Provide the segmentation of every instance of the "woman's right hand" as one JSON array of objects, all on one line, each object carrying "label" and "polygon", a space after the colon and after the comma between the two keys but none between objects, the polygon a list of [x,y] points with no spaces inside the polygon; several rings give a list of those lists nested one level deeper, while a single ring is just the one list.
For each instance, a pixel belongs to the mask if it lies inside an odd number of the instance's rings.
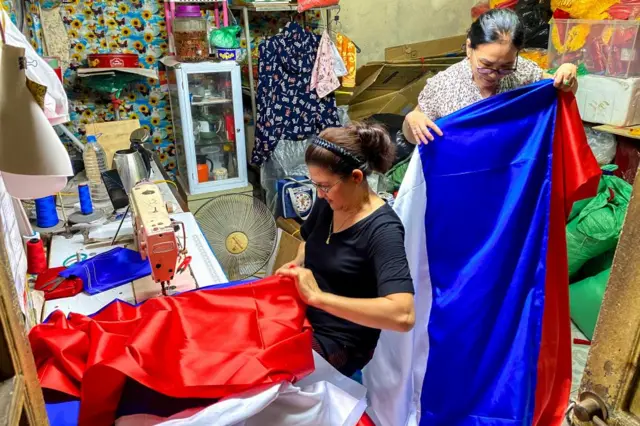
[{"label": "woman's right hand", "polygon": [[295,260],[290,262],[289,262],[280,267],[275,273],[275,275],[284,275],[280,273],[282,272],[280,271],[285,271],[296,268],[301,267],[301,265]]},{"label": "woman's right hand", "polygon": [[443,136],[443,134],[439,127],[420,110],[416,109],[408,114],[405,119],[414,138],[417,144],[427,144],[435,139],[431,131],[435,132],[439,136]]}]

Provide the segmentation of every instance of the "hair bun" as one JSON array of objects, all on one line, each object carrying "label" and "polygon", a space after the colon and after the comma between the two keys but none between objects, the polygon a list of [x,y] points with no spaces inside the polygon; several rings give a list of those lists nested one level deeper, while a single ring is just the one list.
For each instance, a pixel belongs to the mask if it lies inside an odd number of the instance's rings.
[{"label": "hair bun", "polygon": [[386,173],[392,165],[395,158],[396,147],[392,142],[386,129],[381,124],[367,123],[352,123],[351,125],[354,129],[360,142],[362,148],[362,152],[367,162],[372,169],[381,173]]}]

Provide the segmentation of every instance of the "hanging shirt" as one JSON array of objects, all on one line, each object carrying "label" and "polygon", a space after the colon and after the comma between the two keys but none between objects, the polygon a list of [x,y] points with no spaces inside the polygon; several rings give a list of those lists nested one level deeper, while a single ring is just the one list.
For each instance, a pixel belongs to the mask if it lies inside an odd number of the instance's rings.
[{"label": "hanging shirt", "polygon": [[318,134],[326,128],[340,125],[335,96],[330,94],[323,98],[319,98],[315,90],[311,90],[311,79],[320,40],[320,36],[306,31],[295,22],[289,22],[281,33],[264,41],[259,47],[259,74],[256,94],[257,114],[255,144],[252,156],[252,163],[260,165],[267,159],[281,140],[302,140]]}]

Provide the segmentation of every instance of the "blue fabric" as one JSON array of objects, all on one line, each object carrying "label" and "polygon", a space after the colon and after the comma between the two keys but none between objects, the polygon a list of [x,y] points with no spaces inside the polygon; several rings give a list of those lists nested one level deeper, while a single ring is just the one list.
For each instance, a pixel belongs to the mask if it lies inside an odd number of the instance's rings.
[{"label": "blue fabric", "polygon": [[426,236],[433,300],[428,327],[430,346],[426,373],[421,396],[422,416],[419,424],[433,426],[495,426],[530,425],[533,417],[538,357],[541,340],[551,186],[551,162],[558,94],[549,80],[489,98],[437,121],[445,136],[419,148],[427,187]]},{"label": "blue fabric", "polygon": [[118,247],[100,254],[88,259],[74,264],[59,274],[61,276],[67,278],[72,276],[82,278],[84,291],[92,295],[97,294],[126,283],[146,276],[151,274],[151,268],[148,260],[143,260],[138,252],[125,248]]},{"label": "blue fabric", "polygon": [[335,127],[340,126],[335,96],[331,94],[323,98],[318,97],[315,90],[310,89],[311,77],[317,54],[320,36],[307,31],[295,22],[289,22],[281,33],[265,40],[259,47],[259,68],[258,83],[256,91],[257,117],[255,136],[255,145],[252,155],[252,163],[259,165],[266,161],[279,142],[285,140],[301,140],[316,135],[327,127]]},{"label": "blue fabric", "polygon": [[45,406],[50,426],[77,426],[80,406],[80,401],[78,400],[64,402],[48,403]]}]

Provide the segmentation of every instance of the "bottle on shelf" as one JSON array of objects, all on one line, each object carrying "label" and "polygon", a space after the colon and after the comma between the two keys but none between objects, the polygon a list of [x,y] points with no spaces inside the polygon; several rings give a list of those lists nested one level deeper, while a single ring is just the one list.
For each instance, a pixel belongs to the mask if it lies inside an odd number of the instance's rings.
[{"label": "bottle on shelf", "polygon": [[101,174],[107,170],[106,154],[102,147],[98,144],[96,136],[90,135],[87,138],[87,143],[84,150],[83,159],[84,162],[86,175],[90,186],[92,198],[95,201],[105,200],[108,199],[108,194],[101,178]]}]

